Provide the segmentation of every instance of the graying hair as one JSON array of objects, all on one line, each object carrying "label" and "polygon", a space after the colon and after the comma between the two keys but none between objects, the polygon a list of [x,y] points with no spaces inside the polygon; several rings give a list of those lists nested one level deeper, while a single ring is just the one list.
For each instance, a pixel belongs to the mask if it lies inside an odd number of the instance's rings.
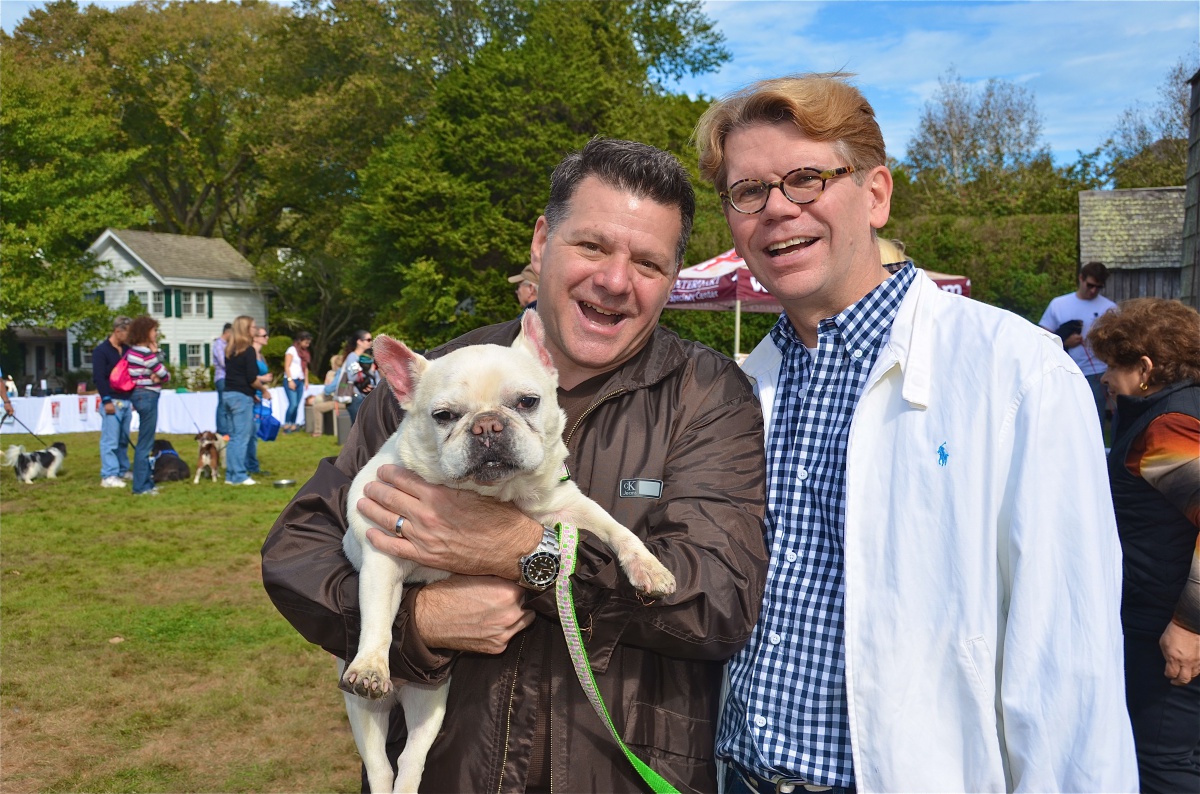
[{"label": "graying hair", "polygon": [[674,155],[649,145],[632,141],[595,137],[580,150],[567,155],[552,172],[550,197],[544,212],[550,234],[568,216],[572,199],[580,183],[588,177],[595,176],[607,185],[679,210],[681,229],[675,252],[676,270],[682,265],[692,228],[695,210],[695,195],[686,170]]}]

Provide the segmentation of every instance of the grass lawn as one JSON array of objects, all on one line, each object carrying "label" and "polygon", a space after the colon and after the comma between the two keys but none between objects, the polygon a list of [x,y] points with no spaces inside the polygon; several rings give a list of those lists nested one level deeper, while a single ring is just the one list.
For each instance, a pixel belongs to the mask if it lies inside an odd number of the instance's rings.
[{"label": "grass lawn", "polygon": [[[273,488],[269,481],[286,477],[303,484],[322,457],[337,454],[333,437],[313,438],[301,432],[259,445],[260,464],[272,474],[255,487],[234,488],[204,480],[161,484],[161,497],[133,497],[128,489],[99,488],[98,433],[45,436],[46,442],[65,441],[69,452],[60,478],[22,485],[7,467],[0,474],[0,788],[8,792],[354,792],[359,790],[359,764],[329,655],[304,641],[276,611],[261,586],[259,549],[267,531],[296,488]],[[168,436],[184,460],[194,468],[197,443],[189,435]],[[4,435],[0,445],[43,446],[29,435]]]}]

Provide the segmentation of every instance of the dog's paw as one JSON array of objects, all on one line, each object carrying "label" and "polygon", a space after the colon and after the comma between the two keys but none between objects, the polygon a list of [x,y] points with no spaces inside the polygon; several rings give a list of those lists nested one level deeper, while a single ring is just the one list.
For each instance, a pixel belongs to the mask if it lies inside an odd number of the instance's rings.
[{"label": "dog's paw", "polygon": [[386,665],[374,664],[356,659],[352,664],[348,666],[343,675],[343,685],[355,694],[368,699],[374,700],[386,697],[391,693],[392,687],[389,670]]},{"label": "dog's paw", "polygon": [[634,588],[640,592],[654,598],[666,596],[675,592],[676,586],[675,578],[666,567],[644,548],[641,548],[627,558],[621,560],[621,564]]}]

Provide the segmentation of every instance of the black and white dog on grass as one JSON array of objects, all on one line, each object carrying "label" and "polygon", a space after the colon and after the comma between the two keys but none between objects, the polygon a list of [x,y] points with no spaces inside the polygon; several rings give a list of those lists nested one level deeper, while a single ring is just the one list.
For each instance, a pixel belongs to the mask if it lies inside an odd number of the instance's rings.
[{"label": "black and white dog on grass", "polygon": [[9,446],[3,456],[3,465],[13,467],[18,481],[25,483],[32,483],[34,479],[41,477],[55,480],[66,455],[66,445],[61,442],[56,442],[48,448],[39,451],[27,452],[23,446]]}]

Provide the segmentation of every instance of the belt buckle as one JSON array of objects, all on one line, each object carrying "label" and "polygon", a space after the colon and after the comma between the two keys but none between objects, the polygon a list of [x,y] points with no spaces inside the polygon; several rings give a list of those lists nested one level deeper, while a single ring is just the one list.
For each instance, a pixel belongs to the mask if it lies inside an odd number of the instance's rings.
[{"label": "belt buckle", "polygon": [[773,779],[777,794],[792,794],[799,788],[804,791],[813,792],[823,792],[830,791],[833,787],[814,784],[800,779],[790,778],[785,778],[780,776]]}]

